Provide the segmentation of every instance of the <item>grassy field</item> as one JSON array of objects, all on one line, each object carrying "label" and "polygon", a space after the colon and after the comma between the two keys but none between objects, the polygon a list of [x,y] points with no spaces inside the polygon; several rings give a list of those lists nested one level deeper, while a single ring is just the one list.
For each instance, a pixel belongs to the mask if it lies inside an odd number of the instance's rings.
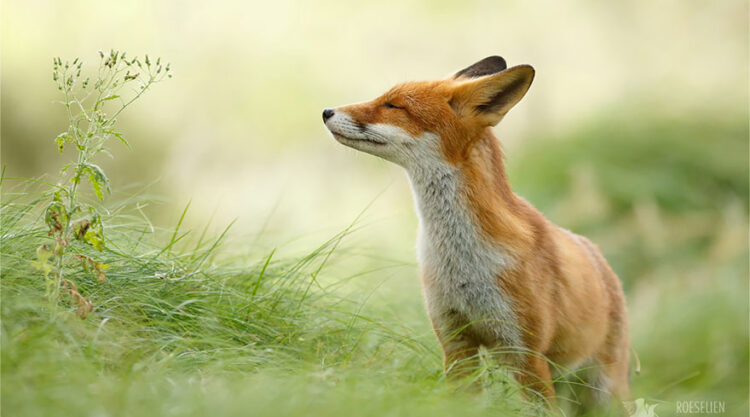
[{"label": "grassy field", "polygon": [[[89,254],[111,266],[102,284],[76,264],[69,265],[70,275],[95,309],[82,321],[66,295],[53,304],[45,296],[45,281],[31,264],[38,246],[46,239],[36,185],[5,179],[0,223],[2,312],[2,414],[8,416],[187,416],[278,415],[291,416],[431,416],[544,415],[543,411],[524,401],[506,371],[488,364],[476,374],[486,389],[475,394],[443,379],[439,349],[422,308],[414,264],[398,265],[399,282],[382,283],[377,277],[397,263],[387,257],[364,256],[354,237],[369,233],[354,219],[351,227],[303,254],[285,254],[253,238],[228,233],[210,237],[197,230],[152,227],[135,209],[138,196],[117,196],[105,219],[107,241],[103,253],[82,244],[72,247],[75,253]],[[624,282],[628,296],[634,348],[640,359],[641,373],[633,378],[634,395],[656,405],[658,416],[674,415],[676,401],[713,400],[726,402],[726,415],[748,415],[748,379],[747,126],[741,118],[694,122],[621,118],[590,125],[530,147],[509,161],[511,183],[555,221],[589,236],[601,246]]]},{"label": "grassy field", "polygon": [[460,411],[472,415],[519,410],[525,406],[510,388],[478,400],[443,382],[438,351],[425,329],[409,329],[399,318],[388,314],[367,316],[361,312],[364,301],[341,297],[336,289],[342,282],[323,285],[318,280],[338,248],[350,230],[344,231],[305,256],[293,259],[278,259],[273,252],[247,257],[235,242],[222,242],[218,239],[187,243],[164,231],[164,246],[153,246],[159,241],[143,222],[123,216],[113,218],[103,262],[111,265],[106,282],[99,283],[77,270],[79,290],[96,305],[94,312],[82,321],[66,303],[52,304],[46,301],[44,283],[28,262],[46,231],[34,227],[32,205],[19,203],[10,195],[3,206],[2,311],[3,411],[5,415],[242,415],[384,415],[452,415]]}]

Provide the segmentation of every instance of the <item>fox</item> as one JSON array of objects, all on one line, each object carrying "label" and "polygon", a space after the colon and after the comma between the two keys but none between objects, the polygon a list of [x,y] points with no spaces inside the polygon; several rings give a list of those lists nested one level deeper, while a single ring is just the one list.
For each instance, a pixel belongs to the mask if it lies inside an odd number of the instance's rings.
[{"label": "fox", "polygon": [[427,315],[443,352],[444,373],[451,378],[466,377],[479,365],[479,348],[485,348],[493,359],[509,366],[514,376],[527,393],[551,404],[557,404],[553,380],[572,369],[583,369],[602,401],[626,402],[630,397],[629,362],[630,347],[625,295],[620,280],[595,244],[586,238],[553,224],[528,202],[512,191],[505,168],[502,147],[492,130],[527,93],[536,74],[531,65],[519,65],[509,68],[502,57],[493,55],[479,61],[441,80],[400,83],[372,101],[324,109],[322,119],[335,140],[346,146],[403,166],[411,184],[418,220],[417,255]]}]

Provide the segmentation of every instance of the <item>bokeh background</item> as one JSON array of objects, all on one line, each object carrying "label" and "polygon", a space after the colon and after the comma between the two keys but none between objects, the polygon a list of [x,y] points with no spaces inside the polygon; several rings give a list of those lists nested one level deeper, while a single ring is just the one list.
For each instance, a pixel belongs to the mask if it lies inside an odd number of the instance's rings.
[{"label": "bokeh background", "polygon": [[52,56],[80,57],[94,68],[98,49],[161,56],[171,62],[176,77],[159,85],[118,121],[133,149],[112,143],[113,158],[99,161],[112,180],[115,200],[134,193],[149,196],[139,209],[156,225],[173,225],[188,202],[187,228],[210,224],[219,231],[234,218],[233,235],[250,237],[245,244],[293,253],[342,229],[367,208],[348,244],[350,256],[339,262],[330,279],[353,275],[355,271],[379,270],[351,283],[351,291],[369,295],[369,304],[389,307],[417,328],[430,332],[421,305],[414,250],[416,219],[406,176],[398,167],[340,146],[328,136],[320,118],[322,108],[370,99],[400,81],[443,77],[488,55],[502,54],[510,65],[525,63],[535,66],[538,74],[527,96],[495,130],[506,152],[512,186],[556,223],[589,236],[600,245],[622,279],[628,292],[634,347],[641,359],[642,373],[633,381],[636,394],[656,401],[725,400],[732,415],[747,414],[748,360],[748,7],[747,1],[639,0],[617,2],[525,1],[382,1],[366,2],[302,1],[6,1],[2,2],[2,57],[1,110],[2,160],[6,177],[53,177],[69,155],[60,158],[52,139],[67,125],[51,75]]}]

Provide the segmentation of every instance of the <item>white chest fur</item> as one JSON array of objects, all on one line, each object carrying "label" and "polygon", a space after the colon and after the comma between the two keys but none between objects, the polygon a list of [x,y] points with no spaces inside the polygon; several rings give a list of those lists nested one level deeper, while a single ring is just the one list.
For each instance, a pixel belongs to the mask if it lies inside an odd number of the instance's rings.
[{"label": "white chest fur", "polygon": [[419,264],[431,281],[424,288],[428,313],[435,320],[457,313],[472,323],[471,329],[483,339],[520,347],[520,329],[509,299],[498,285],[498,275],[509,266],[510,259],[500,248],[487,242],[480,234],[473,214],[469,208],[463,191],[461,174],[457,169],[442,161],[426,164],[407,168],[413,191],[420,224],[417,246]]}]

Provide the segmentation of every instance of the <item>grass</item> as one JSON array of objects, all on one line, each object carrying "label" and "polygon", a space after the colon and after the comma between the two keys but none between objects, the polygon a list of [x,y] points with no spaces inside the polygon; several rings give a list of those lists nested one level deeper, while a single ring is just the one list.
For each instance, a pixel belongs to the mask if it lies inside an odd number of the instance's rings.
[{"label": "grass", "polygon": [[[13,416],[66,415],[268,415],[454,415],[459,412],[469,415],[516,413],[533,407],[523,402],[515,390],[506,389],[477,398],[442,380],[440,357],[428,332],[418,334],[393,317],[364,316],[360,302],[336,294],[341,281],[323,286],[317,279],[351,228],[345,230],[306,255],[291,259],[280,258],[274,250],[249,258],[223,236],[189,242],[178,228],[150,233],[148,223],[117,213],[108,220],[106,251],[90,255],[111,266],[103,284],[71,264],[80,291],[96,306],[93,312],[83,321],[65,301],[53,305],[46,300],[44,280],[29,264],[45,234],[32,203],[25,201],[25,191],[15,199],[7,194],[2,206],[2,412]],[[87,245],[78,245],[73,251],[94,251]]]}]

